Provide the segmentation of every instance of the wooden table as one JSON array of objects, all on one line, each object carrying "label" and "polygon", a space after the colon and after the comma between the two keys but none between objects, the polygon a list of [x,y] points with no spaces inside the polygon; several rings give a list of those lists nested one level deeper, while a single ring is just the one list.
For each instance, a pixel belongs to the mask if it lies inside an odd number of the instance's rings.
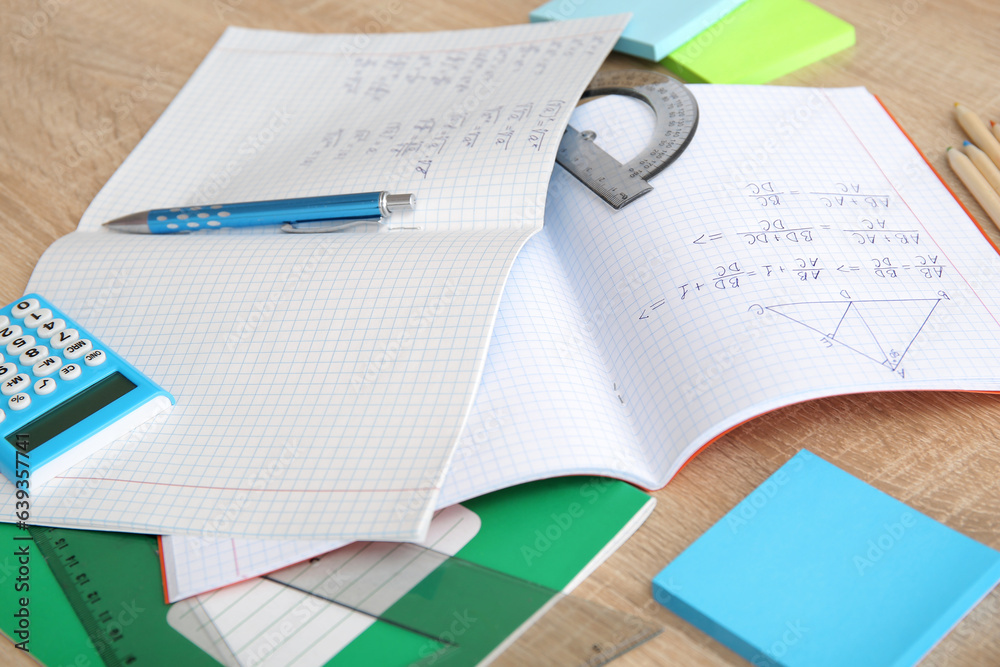
[{"label": "wooden table", "polygon": [[[3,0],[0,23],[0,302],[7,303],[22,294],[32,268],[47,246],[73,229],[87,205],[175,95],[228,24],[312,32],[419,31],[484,27],[523,22],[538,0],[509,0],[487,3],[476,0],[171,0]],[[726,435],[691,462],[667,488],[657,492],[658,508],[636,535],[577,590],[579,595],[663,622],[667,631],[615,664],[745,665],[736,655],[652,602],[649,582],[658,571],[803,446],[932,517],[992,547],[1000,549],[1000,400],[993,395],[926,392],[862,395],[816,401],[767,414]],[[1000,118],[1000,4],[990,0],[817,0],[820,5],[857,26],[857,46],[778,81],[789,85],[864,86],[878,95],[994,239],[1000,235],[945,164],[944,148],[964,138],[950,111],[957,99],[984,113]],[[1000,665],[1000,591],[995,590],[933,651],[925,664]],[[7,642],[0,642],[0,663],[32,664]],[[654,67],[614,53],[605,67]]]}]

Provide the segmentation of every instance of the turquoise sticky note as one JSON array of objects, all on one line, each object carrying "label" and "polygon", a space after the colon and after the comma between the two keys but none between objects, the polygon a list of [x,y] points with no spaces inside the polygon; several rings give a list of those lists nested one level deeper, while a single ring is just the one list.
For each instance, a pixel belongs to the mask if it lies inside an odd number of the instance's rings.
[{"label": "turquoise sticky note", "polygon": [[914,665],[1000,580],[1000,554],[914,510],[803,449],[657,575],[653,581],[653,596],[663,605],[758,666],[817,667],[835,666],[870,667]]},{"label": "turquoise sticky note", "polygon": [[534,22],[603,16],[626,13],[633,15],[617,44],[615,50],[653,61],[659,61],[672,51],[714,24],[729,12],[741,4],[745,0],[703,0],[695,2],[688,0],[552,0],[530,12],[530,20]]}]

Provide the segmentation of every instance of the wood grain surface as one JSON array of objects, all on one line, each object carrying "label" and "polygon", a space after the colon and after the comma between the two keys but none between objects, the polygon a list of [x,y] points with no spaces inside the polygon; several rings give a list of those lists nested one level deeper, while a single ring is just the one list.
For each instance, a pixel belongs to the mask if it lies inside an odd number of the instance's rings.
[{"label": "wood grain surface", "polygon": [[[447,30],[521,23],[538,0],[277,0],[0,0],[0,302],[9,303],[22,293],[34,264],[48,245],[74,228],[84,209],[177,93],[227,25],[313,32],[346,33]],[[578,594],[664,623],[667,631],[615,663],[623,665],[745,665],[739,657],[651,601],[650,578],[803,446],[930,516],[994,548],[1000,548],[1000,397],[984,394],[911,392],[847,396],[800,404],[760,417],[724,436],[696,458],[658,496],[658,508],[637,534],[578,589]],[[993,0],[818,0],[818,4],[857,26],[857,46],[777,81],[787,85],[864,86],[876,93],[991,236],[1000,241],[1000,234],[946,166],[943,149],[964,139],[950,111],[958,99],[986,116],[1000,117],[1000,4]],[[1000,592],[995,590],[926,658],[930,665],[1000,665]],[[0,664],[33,664],[8,643],[0,640]],[[615,53],[605,67],[654,67]]]}]

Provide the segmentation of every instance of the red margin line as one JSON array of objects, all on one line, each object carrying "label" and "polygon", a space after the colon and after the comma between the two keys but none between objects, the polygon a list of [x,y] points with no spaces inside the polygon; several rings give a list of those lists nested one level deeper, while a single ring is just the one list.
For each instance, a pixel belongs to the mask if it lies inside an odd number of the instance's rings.
[{"label": "red margin line", "polygon": [[[986,305],[982,298],[972,286],[964,275],[929,231],[921,220],[885,173],[881,166],[826,92],[824,91],[824,96],[845,125],[855,137],[860,146],[864,149],[897,196],[904,204],[923,229],[925,233],[933,242],[980,302],[983,307],[1000,329],[1000,321]],[[987,239],[996,252],[1000,252],[985,233],[970,213],[958,199],[954,192],[950,190],[943,180],[906,132],[902,128],[878,97],[873,96],[893,122],[897,126],[927,165],[937,177],[974,224]]]}]

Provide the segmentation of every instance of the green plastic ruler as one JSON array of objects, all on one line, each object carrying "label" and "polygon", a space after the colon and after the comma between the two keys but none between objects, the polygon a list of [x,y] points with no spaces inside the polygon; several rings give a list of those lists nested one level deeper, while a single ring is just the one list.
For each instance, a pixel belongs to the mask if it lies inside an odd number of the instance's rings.
[{"label": "green plastic ruler", "polygon": [[[94,648],[107,667],[173,664],[194,667],[218,664],[172,628],[165,619],[169,608],[163,598],[157,540],[154,536],[34,527],[29,527],[34,543],[83,627]],[[38,600],[39,608],[49,601]],[[46,617],[38,613],[39,623]]]}]

